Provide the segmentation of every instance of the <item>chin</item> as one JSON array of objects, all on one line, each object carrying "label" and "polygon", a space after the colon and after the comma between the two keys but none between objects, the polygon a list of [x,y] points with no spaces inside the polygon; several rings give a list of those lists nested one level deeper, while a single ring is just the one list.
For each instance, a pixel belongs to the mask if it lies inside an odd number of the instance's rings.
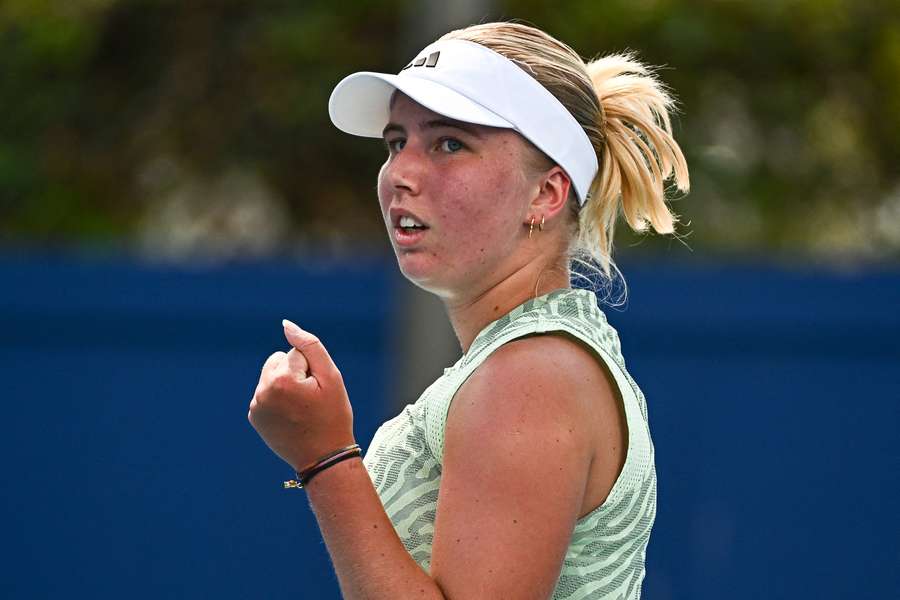
[{"label": "chin", "polygon": [[433,256],[423,251],[405,252],[397,254],[398,267],[403,276],[413,284],[423,290],[440,296],[445,295],[449,287],[441,275],[446,276],[446,268],[436,262]]},{"label": "chin", "polygon": [[434,264],[426,264],[430,261],[425,260],[427,257],[421,255],[421,252],[416,255],[407,254],[397,256],[397,261],[399,269],[403,276],[411,282],[420,287],[427,286],[434,278]]}]

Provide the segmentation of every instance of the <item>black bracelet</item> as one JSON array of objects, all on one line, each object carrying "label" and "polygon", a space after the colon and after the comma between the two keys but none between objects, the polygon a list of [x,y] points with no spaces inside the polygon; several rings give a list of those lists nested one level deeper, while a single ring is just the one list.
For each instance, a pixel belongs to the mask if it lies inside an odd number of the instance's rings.
[{"label": "black bracelet", "polygon": [[300,480],[300,487],[306,487],[313,476],[328,468],[345,460],[356,457],[361,456],[361,451],[358,447],[357,449],[336,457],[312,468],[298,476]]},{"label": "black bracelet", "polygon": [[284,481],[283,488],[296,488],[301,489],[305,487],[314,475],[342,461],[361,455],[361,449],[355,443],[352,447],[345,448],[330,454],[316,463],[314,466],[302,472],[296,473],[297,480]]}]

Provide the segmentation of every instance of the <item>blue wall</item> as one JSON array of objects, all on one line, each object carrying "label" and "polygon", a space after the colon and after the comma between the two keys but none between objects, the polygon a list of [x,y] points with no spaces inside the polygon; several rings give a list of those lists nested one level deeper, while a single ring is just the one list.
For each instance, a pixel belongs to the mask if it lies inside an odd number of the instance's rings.
[{"label": "blue wall", "polygon": [[[309,265],[274,263],[174,269],[130,263],[6,257],[0,261],[0,371],[7,391],[2,449],[4,460],[0,598],[117,597],[338,598],[337,585],[313,517],[301,492],[281,490],[280,482],[291,475],[246,422],[246,410],[264,358],[285,345],[279,321],[285,316],[320,335],[341,368],[354,406],[357,438],[365,447],[378,424],[393,414],[387,394],[396,279],[393,263]],[[897,439],[900,372],[900,273],[849,275],[782,271],[760,267],[621,264],[631,289],[628,310],[604,309],[621,334],[626,362],[648,398],[659,476],[659,512],[649,548],[645,599],[882,598],[897,592],[900,565]]]},{"label": "blue wall", "polygon": [[900,523],[896,497],[900,489],[900,273],[829,274],[732,265],[681,268],[658,265],[624,270],[631,285],[629,308],[624,313],[606,312],[622,334],[624,355],[648,399],[659,477],[658,517],[649,546],[645,597],[652,600],[793,598],[834,599],[895,597],[900,586]]}]

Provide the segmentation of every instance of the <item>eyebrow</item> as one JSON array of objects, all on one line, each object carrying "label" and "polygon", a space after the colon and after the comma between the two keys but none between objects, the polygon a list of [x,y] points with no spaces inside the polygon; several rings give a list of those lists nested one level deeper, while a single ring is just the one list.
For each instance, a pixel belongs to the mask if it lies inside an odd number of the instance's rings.
[{"label": "eyebrow", "polygon": [[[453,128],[458,129],[478,139],[482,139],[482,135],[474,128],[465,123],[453,120],[441,119],[434,119],[425,121],[419,123],[419,128],[423,130],[441,128]],[[406,133],[405,129],[402,125],[395,123],[388,123],[382,133],[382,138],[390,132]]]}]

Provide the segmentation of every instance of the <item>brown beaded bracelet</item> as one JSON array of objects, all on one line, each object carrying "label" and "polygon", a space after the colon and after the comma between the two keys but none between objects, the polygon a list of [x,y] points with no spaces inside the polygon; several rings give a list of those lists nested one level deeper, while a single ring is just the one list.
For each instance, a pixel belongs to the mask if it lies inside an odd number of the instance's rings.
[{"label": "brown beaded bracelet", "polygon": [[307,485],[314,475],[342,461],[361,455],[361,450],[358,444],[354,444],[330,453],[320,459],[310,467],[296,473],[297,480],[284,481],[283,486],[284,489],[293,488],[302,489]]}]

